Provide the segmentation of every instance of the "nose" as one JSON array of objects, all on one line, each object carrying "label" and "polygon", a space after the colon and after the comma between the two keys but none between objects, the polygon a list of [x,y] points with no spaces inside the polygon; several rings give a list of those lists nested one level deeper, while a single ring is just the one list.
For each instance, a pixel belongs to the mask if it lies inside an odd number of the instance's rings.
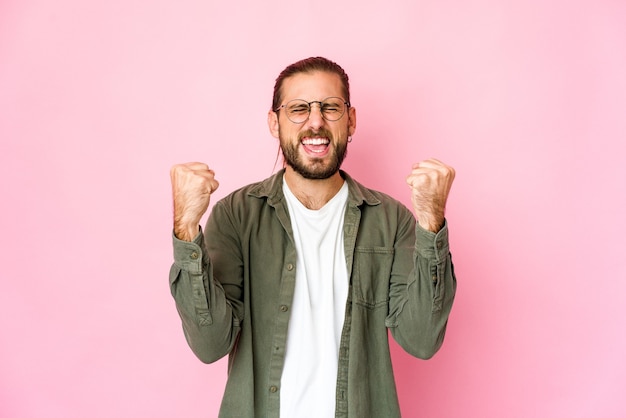
[{"label": "nose", "polygon": [[321,112],[321,105],[318,101],[310,104],[310,112],[309,117],[307,122],[308,122],[309,127],[315,130],[319,129],[324,123],[324,119]]}]

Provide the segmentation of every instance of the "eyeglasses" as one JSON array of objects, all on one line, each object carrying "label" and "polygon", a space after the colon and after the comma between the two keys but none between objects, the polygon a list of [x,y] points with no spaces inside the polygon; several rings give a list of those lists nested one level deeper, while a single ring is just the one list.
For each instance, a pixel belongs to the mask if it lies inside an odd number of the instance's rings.
[{"label": "eyeglasses", "polygon": [[311,110],[311,105],[317,103],[319,106],[322,117],[328,121],[335,121],[339,120],[350,106],[350,103],[339,97],[330,97],[320,101],[314,101],[308,102],[302,99],[295,99],[290,101],[274,110],[276,112],[282,109],[284,109],[287,116],[290,121],[297,124],[303,123],[309,118]]}]

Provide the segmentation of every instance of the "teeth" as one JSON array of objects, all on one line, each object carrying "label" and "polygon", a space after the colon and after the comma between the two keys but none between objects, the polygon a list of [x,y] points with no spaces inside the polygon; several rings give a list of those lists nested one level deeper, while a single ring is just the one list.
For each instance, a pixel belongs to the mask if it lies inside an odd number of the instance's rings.
[{"label": "teeth", "polygon": [[330,141],[326,138],[307,138],[302,140],[302,143],[306,145],[319,145],[328,144]]}]

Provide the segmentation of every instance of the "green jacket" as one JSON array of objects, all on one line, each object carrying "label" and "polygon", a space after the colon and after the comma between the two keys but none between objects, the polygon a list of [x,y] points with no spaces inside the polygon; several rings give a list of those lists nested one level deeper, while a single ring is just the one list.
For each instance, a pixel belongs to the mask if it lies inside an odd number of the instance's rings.
[{"label": "green jacket", "polygon": [[[221,417],[279,417],[281,371],[284,363],[288,325],[296,275],[296,252],[287,205],[282,190],[283,170],[271,177],[234,192],[215,204],[206,225],[205,234],[199,234],[192,243],[174,239],[174,263],[170,272],[170,285],[189,346],[201,361],[211,363],[229,354],[228,379],[220,411]],[[340,347],[336,397],[336,417],[373,418],[400,416],[388,342],[388,329],[399,344],[411,355],[424,359],[432,357],[441,346],[455,293],[456,283],[449,249],[447,224],[436,234],[420,228],[410,210],[385,194],[367,189],[342,172],[350,189],[344,223],[344,243],[350,286]]]}]

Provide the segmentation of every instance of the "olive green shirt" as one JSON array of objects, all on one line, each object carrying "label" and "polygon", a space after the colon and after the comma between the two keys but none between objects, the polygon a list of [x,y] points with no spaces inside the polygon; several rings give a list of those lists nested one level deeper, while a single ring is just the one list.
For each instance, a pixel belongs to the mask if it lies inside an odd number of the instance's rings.
[{"label": "olive green shirt", "polygon": [[[211,363],[229,354],[228,377],[220,411],[220,417],[279,417],[281,372],[284,364],[288,327],[296,275],[296,250],[287,206],[282,189],[283,169],[272,177],[234,192],[214,205],[205,228],[191,243],[174,239],[174,263],[170,272],[170,285],[189,346],[201,361]],[[365,188],[345,173],[340,172],[350,188],[344,222],[344,245],[350,285],[339,352],[338,375],[336,385],[336,417],[373,418],[400,416],[388,341],[388,330],[399,344],[411,355],[424,359],[432,357],[441,347],[457,284],[449,250],[447,224],[436,234],[422,229],[406,207],[387,195]]]}]

